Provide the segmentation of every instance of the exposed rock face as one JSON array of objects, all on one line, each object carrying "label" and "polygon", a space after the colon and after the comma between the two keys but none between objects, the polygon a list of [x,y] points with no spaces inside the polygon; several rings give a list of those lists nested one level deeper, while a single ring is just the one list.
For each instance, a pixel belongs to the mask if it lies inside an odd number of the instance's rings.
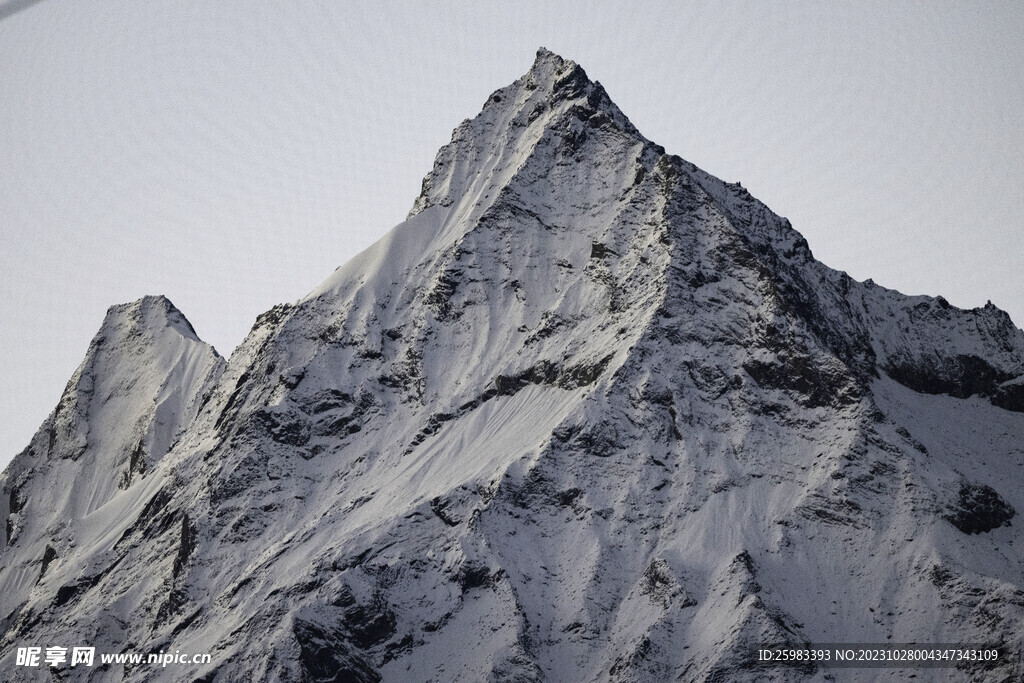
[{"label": "exposed rock face", "polygon": [[959,491],[958,500],[948,511],[946,519],[961,531],[967,534],[988,532],[1000,527],[1010,525],[1010,521],[1017,512],[1009,505],[989,486],[962,484]]},{"label": "exposed rock face", "polygon": [[[494,94],[439,153],[406,222],[343,267],[304,300],[266,312],[225,365],[163,298],[113,308],[55,413],[1,478],[7,532],[0,570],[0,666],[12,665],[16,647],[46,642],[88,643],[108,652],[210,652],[211,664],[68,671],[70,679],[182,680],[471,681],[806,680],[824,675],[813,666],[761,668],[752,660],[758,645],[833,642],[974,642],[1021,648],[1024,631],[1024,562],[1011,520],[1022,501],[1024,335],[994,306],[971,311],[857,282],[816,262],[801,235],[739,186],[721,182],[645,139],[580,67],[542,49],[528,74]],[[1018,662],[1006,659],[987,669],[964,669],[964,678],[1013,680]],[[875,669],[880,679],[903,680],[907,671]]]}]

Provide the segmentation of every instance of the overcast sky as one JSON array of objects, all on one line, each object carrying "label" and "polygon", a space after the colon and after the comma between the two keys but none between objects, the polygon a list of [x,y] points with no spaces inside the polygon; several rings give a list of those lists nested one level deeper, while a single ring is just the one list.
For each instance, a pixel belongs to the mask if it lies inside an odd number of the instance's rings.
[{"label": "overcast sky", "polygon": [[1024,323],[1024,189],[1024,2],[679,3],[262,2],[15,0],[0,3],[0,360],[0,467],[21,449],[54,406],[111,304],[164,293],[188,316],[200,336],[227,357],[266,308],[302,297],[343,263],[404,218],[437,151],[461,120],[476,115],[490,93],[526,72],[541,45],[581,64],[648,138],[727,181],[738,181],[806,236],[817,259],[854,276],[913,294],[939,294],[966,309],[991,301]]}]

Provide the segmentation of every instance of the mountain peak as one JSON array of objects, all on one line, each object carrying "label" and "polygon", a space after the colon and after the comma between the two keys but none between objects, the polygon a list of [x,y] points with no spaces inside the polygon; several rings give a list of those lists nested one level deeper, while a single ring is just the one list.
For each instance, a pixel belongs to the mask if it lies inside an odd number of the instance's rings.
[{"label": "mountain peak", "polygon": [[110,306],[107,311],[98,337],[104,337],[104,331],[125,327],[132,327],[135,335],[142,335],[145,339],[159,338],[169,331],[174,331],[190,341],[201,342],[192,325],[181,311],[165,295],[146,295],[134,301]]},{"label": "mountain peak", "polygon": [[[465,208],[469,200],[485,209],[503,187],[522,171],[531,158],[538,158],[538,152],[549,151],[551,143],[567,143],[569,155],[581,161],[580,147],[585,140],[601,138],[590,133],[600,131],[625,143],[654,147],[639,132],[609,97],[599,82],[591,81],[579,65],[541,47],[530,70],[511,84],[492,93],[478,116],[465,121],[454,130],[451,142],[439,151],[432,170],[424,179],[422,189],[409,214],[410,218],[433,206],[450,207],[459,202]],[[544,153],[540,162],[546,166],[550,160]]]},{"label": "mountain peak", "polygon": [[[83,360],[67,384],[58,404],[28,445],[13,461],[0,480],[10,499],[19,501],[8,512],[25,511],[7,522],[5,540],[8,546],[22,537],[28,545],[46,524],[44,515],[57,515],[71,525],[112,501],[147,477],[198,413],[227,364],[210,345],[200,341],[184,315],[164,296],[145,296],[135,301],[110,307]],[[68,548],[50,539],[51,546],[61,553]],[[47,479],[45,485],[34,483],[39,476]]]},{"label": "mountain peak", "polygon": [[542,47],[537,52],[535,60],[526,77],[532,76],[536,81],[542,81],[551,84],[569,78],[583,85],[591,83],[584,69],[575,62],[564,58],[557,54]]},{"label": "mountain peak", "polygon": [[533,68],[536,69],[541,63],[553,63],[559,66],[567,63],[576,64],[570,60],[567,60],[543,46],[540,46],[537,51]]},{"label": "mountain peak", "polygon": [[[163,295],[148,295],[134,301],[109,307],[100,328],[92,340],[85,358],[68,383],[57,409],[52,417],[56,431],[65,433],[80,432],[75,438],[52,438],[46,452],[51,453],[66,441],[74,445],[63,450],[76,456],[83,448],[90,430],[108,435],[116,431],[105,423],[100,431],[89,425],[113,397],[124,396],[126,406],[141,395],[146,397],[140,404],[146,408],[151,401],[157,404],[163,401],[167,392],[180,393],[172,379],[191,365],[203,368],[202,373],[219,373],[224,361],[212,346],[201,341],[184,315]],[[92,406],[98,385],[107,384],[111,387],[100,392],[104,397],[99,407]],[[122,419],[127,413],[125,409],[118,413]],[[91,439],[103,438],[96,433]],[[160,447],[166,452],[167,443]]]},{"label": "mountain peak", "polygon": [[566,59],[542,46],[536,52],[535,60],[531,69],[532,72],[544,69],[548,65],[552,66],[556,69],[560,69],[566,66],[577,66],[574,61]]}]

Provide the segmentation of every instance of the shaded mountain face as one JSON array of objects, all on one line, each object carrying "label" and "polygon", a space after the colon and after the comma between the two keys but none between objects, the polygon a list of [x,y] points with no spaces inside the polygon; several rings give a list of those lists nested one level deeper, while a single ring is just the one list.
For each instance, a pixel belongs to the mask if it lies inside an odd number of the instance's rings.
[{"label": "shaded mountain face", "polygon": [[[304,300],[267,311],[225,364],[164,298],[150,298],[112,309],[57,408],[1,478],[5,544],[0,560],[0,666],[13,668],[16,647],[60,642],[95,645],[101,651],[211,653],[209,665],[66,670],[70,680],[520,681],[805,680],[824,675],[812,666],[757,668],[757,646],[831,642],[972,642],[1021,648],[1024,631],[1024,557],[1012,524],[1024,503],[1024,334],[993,306],[968,311],[856,281],[815,261],[801,235],[737,184],[723,183],[645,139],[579,66],[542,49],[527,75],[491,95],[479,116],[460,125],[438,155],[406,222],[336,272]],[[959,673],[978,680],[1015,679],[1017,662],[1007,659]],[[907,671],[874,669],[880,679],[903,680]]]}]

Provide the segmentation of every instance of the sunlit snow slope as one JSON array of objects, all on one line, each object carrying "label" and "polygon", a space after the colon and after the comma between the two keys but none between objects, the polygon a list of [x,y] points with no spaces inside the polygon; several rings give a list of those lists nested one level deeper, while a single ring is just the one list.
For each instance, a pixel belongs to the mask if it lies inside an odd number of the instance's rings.
[{"label": "sunlit snow slope", "polygon": [[[0,668],[32,677],[13,663],[17,646],[57,642],[93,644],[110,651],[210,652],[208,666],[67,668],[67,680],[559,681],[850,680],[851,671],[756,665],[757,646],[830,642],[996,643],[1019,653],[1024,637],[1024,558],[1013,523],[1024,502],[1024,335],[994,306],[968,311],[856,281],[815,261],[801,236],[738,185],[723,183],[645,139],[580,67],[542,49],[528,74],[490,96],[479,116],[460,125],[439,154],[407,221],[334,274],[304,300],[267,311],[225,365],[163,298],[113,308],[58,408],[0,479],[6,545],[0,558]],[[918,680],[1020,680],[1015,656],[984,668],[916,670]],[[873,669],[870,679],[905,680],[909,671]]]}]

